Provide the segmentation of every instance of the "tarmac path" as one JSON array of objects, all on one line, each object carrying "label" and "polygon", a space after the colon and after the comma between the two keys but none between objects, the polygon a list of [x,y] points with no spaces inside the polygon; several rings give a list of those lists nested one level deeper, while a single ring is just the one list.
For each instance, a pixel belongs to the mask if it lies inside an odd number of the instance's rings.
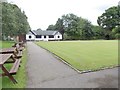
[{"label": "tarmac path", "polygon": [[27,87],[25,88],[118,88],[118,68],[103,70],[100,71],[87,73],[81,74],[78,73],[70,67],[65,64],[60,60],[57,59],[54,55],[38,46],[32,42],[27,42],[28,57],[27,68],[27,72],[28,76]]}]

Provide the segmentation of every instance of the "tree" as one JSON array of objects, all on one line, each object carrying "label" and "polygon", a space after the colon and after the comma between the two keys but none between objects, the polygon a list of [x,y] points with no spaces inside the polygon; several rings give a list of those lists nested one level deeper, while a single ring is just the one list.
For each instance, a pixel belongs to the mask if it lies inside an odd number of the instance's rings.
[{"label": "tree", "polygon": [[27,16],[26,16],[24,11],[22,12],[21,10],[17,5],[8,3],[7,2],[3,2],[2,5],[2,23],[1,21],[2,25],[2,32],[3,36],[7,36],[5,37],[10,36],[17,36],[21,34],[26,34],[30,28],[29,24],[27,20]]},{"label": "tree", "polygon": [[83,39],[92,39],[93,35],[92,26],[91,22],[86,19],[84,19],[75,15],[71,13],[69,14],[63,15],[60,19],[59,17],[55,25],[48,25],[50,26],[46,29],[51,30],[58,30],[62,35],[63,37],[64,35],[64,39],[78,39],[76,40]]},{"label": "tree", "polygon": [[63,22],[65,29],[65,33],[70,37],[72,38],[70,39],[76,39],[77,38],[78,40],[79,33],[78,32],[78,28],[77,28],[79,20],[79,17],[75,16],[77,15],[71,14],[67,14],[62,16]]},{"label": "tree", "polygon": [[7,0],[0,0],[0,2],[7,2]]},{"label": "tree", "polygon": [[[49,27],[45,30],[50,30],[54,31],[55,30],[59,31],[62,35],[63,36],[64,32],[64,30],[63,19],[58,18],[58,20],[57,20],[55,25],[52,24],[48,26]],[[64,37],[61,38],[63,39]]]},{"label": "tree", "polygon": [[63,15],[63,19],[65,28],[65,32],[69,37],[70,35],[71,39],[91,39],[93,35],[92,29],[92,25],[91,22],[90,22],[87,20],[77,16],[73,14],[66,14],[68,15]]},{"label": "tree", "polygon": [[46,30],[55,30],[55,25],[51,24],[51,26],[50,24]]},{"label": "tree", "polygon": [[63,34],[64,36],[65,29],[64,31],[63,19],[58,18],[58,19],[55,25],[55,30],[58,30],[62,35],[62,39],[64,39]]},{"label": "tree", "polygon": [[[105,14],[104,12],[101,16],[99,16],[97,21],[99,25],[99,26],[103,27],[106,31],[106,35],[108,39],[110,39],[110,35],[112,30],[113,29],[117,26],[119,26],[120,24],[120,10],[119,6],[115,6],[111,7],[109,9],[105,10]],[[108,37],[109,37],[109,38],[108,38]]]},{"label": "tree", "polygon": [[92,27],[94,35],[94,39],[104,39],[105,34],[105,30],[100,26],[97,26],[93,25]]},{"label": "tree", "polygon": [[120,39],[120,26],[117,27],[112,30],[112,34],[113,38],[118,39]]},{"label": "tree", "polygon": [[83,28],[82,27],[82,32],[81,39],[87,40],[92,39],[92,38],[94,34],[92,28],[91,22],[87,21],[86,21]]}]

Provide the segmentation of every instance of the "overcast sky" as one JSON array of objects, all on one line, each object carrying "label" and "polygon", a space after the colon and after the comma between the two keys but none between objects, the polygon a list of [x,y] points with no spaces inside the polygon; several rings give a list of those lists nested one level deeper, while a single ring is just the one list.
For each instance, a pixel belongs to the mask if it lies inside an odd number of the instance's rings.
[{"label": "overcast sky", "polygon": [[101,15],[105,10],[112,6],[116,6],[120,0],[8,0],[9,2],[13,1],[12,2],[17,4],[22,10],[24,10],[28,18],[28,23],[29,21],[32,30],[34,30],[40,28],[43,30],[47,29],[48,25],[53,24],[55,24],[58,18],[59,18],[64,14],[72,13],[80,17],[80,16],[87,19],[93,23],[91,24],[97,25],[97,17]]}]

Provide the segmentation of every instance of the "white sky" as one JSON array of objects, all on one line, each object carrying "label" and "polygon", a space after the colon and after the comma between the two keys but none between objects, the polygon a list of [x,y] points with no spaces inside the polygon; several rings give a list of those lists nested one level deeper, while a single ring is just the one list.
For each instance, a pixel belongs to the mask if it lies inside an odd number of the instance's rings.
[{"label": "white sky", "polygon": [[33,30],[40,28],[43,30],[47,29],[48,25],[53,24],[55,24],[58,18],[59,18],[64,14],[72,13],[80,17],[80,16],[87,19],[93,23],[91,24],[97,25],[97,20],[98,16],[99,16],[107,9],[112,6],[116,6],[120,0],[8,0],[9,2],[13,1],[12,2],[17,4],[22,10],[24,10],[28,18],[28,21],[30,25],[32,30],[35,29]]}]

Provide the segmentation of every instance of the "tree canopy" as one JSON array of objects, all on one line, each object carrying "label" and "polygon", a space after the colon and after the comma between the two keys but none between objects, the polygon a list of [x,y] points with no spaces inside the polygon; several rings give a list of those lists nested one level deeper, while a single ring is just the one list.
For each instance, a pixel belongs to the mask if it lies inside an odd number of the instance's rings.
[{"label": "tree canopy", "polygon": [[[106,35],[109,35],[109,38],[112,31],[115,28],[117,27],[120,26],[120,7],[119,6],[113,6],[113,7],[111,7],[106,10],[105,10],[105,13],[103,13],[101,16],[99,16],[97,21],[100,27],[101,26],[102,28],[106,30]],[[110,38],[109,39],[110,39]]]},{"label": "tree canopy", "polygon": [[64,36],[65,38],[66,39],[91,39],[93,35],[92,26],[91,22],[86,19],[84,19],[80,17],[78,17],[78,16],[71,13],[70,14],[62,15],[62,17],[57,20],[55,25],[49,25],[47,29],[48,30],[57,30],[63,35],[66,35]]},{"label": "tree canopy", "polygon": [[117,27],[112,30],[112,34],[113,38],[120,39],[120,26]]},{"label": "tree canopy", "polygon": [[55,25],[51,24],[51,26],[50,24],[46,30],[55,30]]},{"label": "tree canopy", "polygon": [[26,16],[24,11],[21,11],[21,10],[17,5],[5,2],[2,2],[2,32],[3,36],[16,36],[22,34],[26,34],[30,28],[29,24],[27,20],[27,16]]},{"label": "tree canopy", "polygon": [[120,38],[120,6],[118,5],[119,6],[114,6],[109,8],[106,10],[105,11],[102,15],[98,17],[97,21],[99,26],[95,25],[92,25],[90,21],[81,17],[78,17],[78,16],[71,13],[69,14],[63,15],[57,20],[55,25],[49,25],[48,29],[51,30],[58,30],[62,34],[64,35],[64,39],[80,39],[84,40],[95,39],[116,39]]},{"label": "tree canopy", "polygon": [[105,34],[105,30],[100,26],[94,25],[92,26],[93,32],[94,34],[93,39],[104,39]]}]

